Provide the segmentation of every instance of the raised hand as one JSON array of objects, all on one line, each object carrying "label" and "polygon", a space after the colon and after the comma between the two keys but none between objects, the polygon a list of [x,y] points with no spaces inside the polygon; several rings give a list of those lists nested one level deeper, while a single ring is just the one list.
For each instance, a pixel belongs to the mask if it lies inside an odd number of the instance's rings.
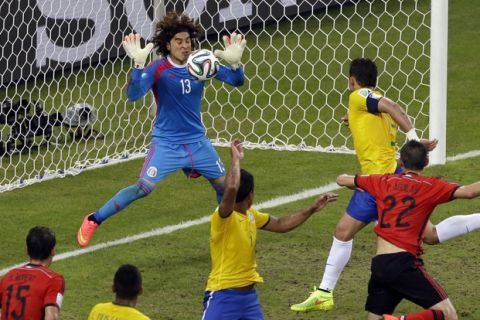
[{"label": "raised hand", "polygon": [[141,48],[140,39],[141,38],[139,34],[130,33],[130,34],[126,36],[122,42],[123,47],[129,57],[134,60],[135,66],[137,68],[143,68],[148,57],[155,44],[149,42],[143,49]]},{"label": "raised hand", "polygon": [[242,34],[238,34],[234,32],[231,35],[231,37],[223,36],[224,48],[226,50],[215,50],[214,53],[215,56],[224,60],[234,69],[237,69],[240,65],[243,52],[246,46],[246,41]]},{"label": "raised hand", "polygon": [[242,144],[240,140],[238,139],[234,139],[231,143],[231,155],[232,159],[236,159],[241,160],[244,158],[244,153]]},{"label": "raised hand", "polygon": [[420,139],[419,142],[422,143],[429,152],[435,149],[438,143],[438,139],[429,140],[425,139]]}]

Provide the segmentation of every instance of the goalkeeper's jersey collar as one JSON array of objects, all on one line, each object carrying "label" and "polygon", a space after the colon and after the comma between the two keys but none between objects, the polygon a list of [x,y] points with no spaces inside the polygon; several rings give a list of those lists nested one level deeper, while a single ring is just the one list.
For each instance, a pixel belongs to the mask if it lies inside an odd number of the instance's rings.
[{"label": "goalkeeper's jersey collar", "polygon": [[186,66],[186,64],[182,64],[182,65],[174,63],[170,56],[171,55],[167,55],[167,59],[172,66],[176,68],[185,68]]}]

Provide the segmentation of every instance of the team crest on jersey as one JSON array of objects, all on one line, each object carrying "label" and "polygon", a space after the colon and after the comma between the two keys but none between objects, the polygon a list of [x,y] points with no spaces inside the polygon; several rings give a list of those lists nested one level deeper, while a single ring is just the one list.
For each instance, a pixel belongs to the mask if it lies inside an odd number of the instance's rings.
[{"label": "team crest on jersey", "polygon": [[153,166],[152,166],[147,169],[147,174],[148,176],[153,178],[156,177],[157,173],[157,168]]},{"label": "team crest on jersey", "polygon": [[255,220],[254,216],[251,212],[247,212],[247,215],[250,221],[251,222],[255,222]]},{"label": "team crest on jersey", "polygon": [[364,88],[365,89],[360,89],[358,92],[359,95],[363,97],[367,98],[371,91],[372,90],[368,89]]}]

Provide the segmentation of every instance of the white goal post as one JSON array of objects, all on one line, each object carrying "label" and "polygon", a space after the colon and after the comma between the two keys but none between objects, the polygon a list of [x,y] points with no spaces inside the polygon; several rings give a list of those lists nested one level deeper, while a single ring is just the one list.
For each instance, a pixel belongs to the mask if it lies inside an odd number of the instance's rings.
[{"label": "white goal post", "polygon": [[430,85],[430,98],[429,121],[429,137],[436,138],[440,141],[435,150],[430,153],[430,164],[444,164],[446,161],[446,152],[447,98],[447,64],[448,42],[448,0],[434,0],[431,5],[431,30]]},{"label": "white goal post", "polygon": [[[241,87],[233,89],[213,80],[206,86],[202,115],[208,137],[218,146],[225,146],[234,136],[243,139],[248,147],[284,150],[340,152],[353,153],[349,130],[341,125],[341,117],[346,113],[348,96],[347,87],[348,64],[354,58],[364,56],[374,59],[379,68],[378,89],[400,103],[412,118],[421,138],[439,138],[439,145],[431,157],[431,163],[444,163],[446,152],[446,96],[448,13],[448,0],[420,1],[358,0],[117,0],[38,0],[34,1],[2,1],[0,10],[5,40],[1,46],[0,67],[1,80],[0,87],[0,193],[34,183],[144,156],[148,147],[152,119],[149,113],[153,98],[149,95],[135,103],[127,102],[124,90],[132,63],[121,47],[122,36],[131,32],[140,33],[145,41],[151,38],[155,22],[168,10],[183,12],[199,21],[206,32],[199,46],[210,49],[220,48],[220,36],[236,30],[245,34],[249,44],[243,57],[247,82]],[[405,137],[400,135],[399,144]]]}]

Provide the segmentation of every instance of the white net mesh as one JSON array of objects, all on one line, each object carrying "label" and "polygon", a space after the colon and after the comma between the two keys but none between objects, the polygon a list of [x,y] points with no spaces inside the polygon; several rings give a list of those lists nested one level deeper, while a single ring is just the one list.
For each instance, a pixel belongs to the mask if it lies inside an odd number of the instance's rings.
[{"label": "white net mesh", "polygon": [[[207,34],[201,43],[202,48],[220,48],[219,36],[238,29],[247,36],[248,46],[243,58],[247,81],[243,87],[234,90],[213,80],[206,88],[203,104],[203,118],[208,137],[218,145],[225,144],[234,137],[241,137],[250,147],[320,151],[351,152],[352,144],[348,129],[341,126],[341,118],[347,110],[347,76],[349,63],[353,58],[366,56],[375,60],[379,68],[379,89],[406,108],[423,136],[428,131],[428,116],[430,23],[430,2],[412,0],[328,1],[298,0],[268,1],[168,0],[165,9],[184,12],[200,21]],[[131,62],[121,49],[122,35],[132,32],[140,33],[145,39],[150,38],[155,10],[153,4],[142,0],[66,0],[4,1],[0,4],[1,18],[6,41],[2,47],[0,63],[2,109],[0,115],[0,161],[0,192],[54,177],[77,173],[89,168],[143,156],[148,146],[151,121],[148,113],[153,100],[150,95],[135,103],[127,102],[125,91]],[[96,119],[80,126],[62,122],[57,113],[65,117],[67,108],[79,103],[87,105],[96,112]]]}]

